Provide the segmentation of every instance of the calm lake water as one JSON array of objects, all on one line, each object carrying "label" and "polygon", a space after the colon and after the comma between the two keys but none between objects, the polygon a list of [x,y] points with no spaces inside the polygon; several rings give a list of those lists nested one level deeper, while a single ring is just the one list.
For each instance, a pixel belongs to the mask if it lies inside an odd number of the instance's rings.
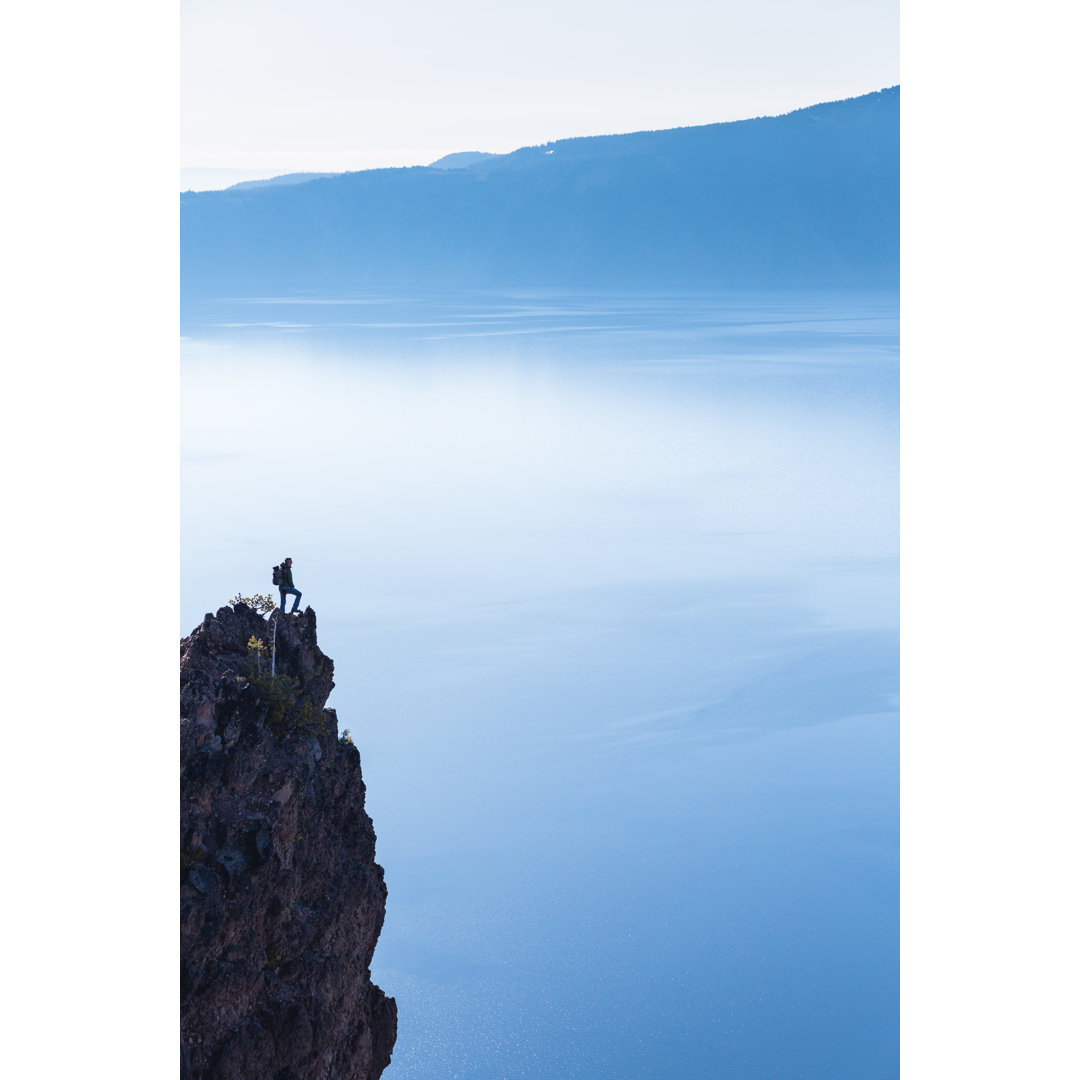
[{"label": "calm lake water", "polygon": [[182,633],[237,593],[271,592],[270,567],[287,555],[338,675],[331,703],[359,746],[390,901],[372,974],[398,1001],[401,1032],[387,1080],[876,1080],[898,1076],[898,307],[896,294],[522,295],[311,297],[189,303],[183,328]]}]

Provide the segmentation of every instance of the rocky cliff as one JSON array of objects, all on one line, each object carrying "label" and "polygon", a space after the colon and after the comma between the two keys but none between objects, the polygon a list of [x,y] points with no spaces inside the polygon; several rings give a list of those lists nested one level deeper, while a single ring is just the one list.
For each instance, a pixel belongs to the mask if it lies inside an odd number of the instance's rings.
[{"label": "rocky cliff", "polygon": [[[339,738],[335,711],[324,706],[333,684],[333,663],[317,646],[315,612],[276,616],[275,676],[269,674],[273,630],[265,618],[241,602],[207,617],[181,645],[181,1080],[374,1080],[388,1065],[396,1036],[396,1003],[371,982],[369,967],[384,917],[386,894],[382,869],[375,861],[375,833],[367,813],[359,753],[347,738]],[[248,645],[253,637],[269,647],[263,654]]]}]

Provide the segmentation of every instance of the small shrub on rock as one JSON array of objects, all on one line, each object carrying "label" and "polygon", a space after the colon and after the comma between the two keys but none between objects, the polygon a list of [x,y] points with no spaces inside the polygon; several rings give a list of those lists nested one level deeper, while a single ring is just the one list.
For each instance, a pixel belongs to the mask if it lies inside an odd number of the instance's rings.
[{"label": "small shrub on rock", "polygon": [[327,725],[324,712],[309,701],[301,700],[301,688],[297,679],[287,675],[271,676],[256,669],[250,673],[249,680],[269,707],[265,723],[275,735],[280,737],[293,732],[321,735],[326,733]]},{"label": "small shrub on rock", "polygon": [[250,597],[243,597],[238,593],[229,603],[234,607],[238,604],[243,604],[261,614],[266,614],[275,609],[276,603],[271,594],[255,594]]}]

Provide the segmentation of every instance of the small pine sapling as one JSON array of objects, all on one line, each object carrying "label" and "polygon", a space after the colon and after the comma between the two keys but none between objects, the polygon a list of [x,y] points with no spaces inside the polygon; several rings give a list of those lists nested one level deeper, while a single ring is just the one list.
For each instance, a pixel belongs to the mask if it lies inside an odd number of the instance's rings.
[{"label": "small pine sapling", "polygon": [[266,614],[274,610],[277,606],[271,594],[255,594],[249,597],[242,596],[238,593],[229,603],[233,606],[241,603],[256,611],[261,614]]}]

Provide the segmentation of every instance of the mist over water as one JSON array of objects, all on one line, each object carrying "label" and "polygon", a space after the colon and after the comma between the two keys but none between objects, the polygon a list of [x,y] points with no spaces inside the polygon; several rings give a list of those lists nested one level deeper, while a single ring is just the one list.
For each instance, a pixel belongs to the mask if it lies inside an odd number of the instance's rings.
[{"label": "mist over water", "polygon": [[398,999],[401,1031],[388,1077],[417,1080],[536,1078],[866,1080],[897,1076],[897,581],[898,337],[895,293],[832,294],[333,296],[207,302],[186,310],[183,341],[182,633],[237,593],[271,592],[270,566],[290,554],[303,601],[318,611],[320,643],[337,664],[332,704],[359,747],[389,893],[387,922],[373,964],[375,980]]}]

